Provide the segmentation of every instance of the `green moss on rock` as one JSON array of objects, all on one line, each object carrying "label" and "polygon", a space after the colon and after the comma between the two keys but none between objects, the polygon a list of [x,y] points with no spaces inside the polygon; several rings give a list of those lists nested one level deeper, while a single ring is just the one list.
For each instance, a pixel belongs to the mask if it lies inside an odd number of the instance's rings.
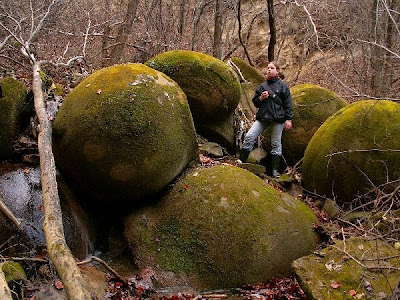
[{"label": "green moss on rock", "polygon": [[136,262],[141,267],[149,266],[161,272],[171,271],[188,279],[190,285],[196,288],[210,288],[237,287],[247,283],[258,283],[279,275],[287,275],[291,273],[290,265],[294,259],[310,253],[318,240],[311,227],[316,218],[309,208],[289,195],[277,191],[255,175],[241,168],[229,166],[217,166],[212,168],[194,169],[180,179],[157,205],[134,213],[125,220],[125,235]]},{"label": "green moss on rock", "polygon": [[[389,298],[397,283],[400,276],[400,271],[396,271],[400,266],[398,259],[399,251],[395,249],[385,242],[378,240],[368,241],[361,238],[349,238],[345,242],[341,241],[325,249],[318,255],[310,255],[296,260],[293,264],[296,276],[299,280],[302,287],[310,299],[322,299],[326,300],[347,299],[356,299],[348,293],[353,290],[363,299],[382,299],[379,293],[384,293]],[[339,288],[332,288],[331,283],[339,283]],[[388,270],[389,265],[394,269]],[[368,266],[369,270],[361,265]]]},{"label": "green moss on rock", "polygon": [[71,178],[87,191],[106,204],[118,202],[134,202],[146,196],[150,196],[166,187],[185,167],[189,162],[197,158],[197,147],[193,122],[185,95],[176,83],[164,74],[141,64],[126,64],[101,69],[82,81],[66,98],[54,122],[54,150],[57,163],[69,178]]},{"label": "green moss on rock", "polygon": [[[285,131],[282,137],[283,154],[288,164],[292,166],[300,160],[304,155],[305,150],[309,142],[314,134],[327,118],[348,104],[348,102],[333,92],[317,85],[309,84],[302,84],[291,87],[291,92],[292,96],[294,113],[293,120],[293,128],[289,131]],[[270,135],[271,129],[267,129],[263,134],[268,142],[265,147],[270,150]]]},{"label": "green moss on rock", "polygon": [[13,152],[13,143],[20,130],[21,120],[24,105],[26,102],[27,91],[25,86],[20,82],[12,78],[4,78],[0,83],[2,93],[0,100],[0,159],[4,159],[10,157]]},{"label": "green moss on rock", "polygon": [[[372,184],[376,186],[400,178],[400,154],[393,150],[400,149],[400,106],[395,102],[384,100],[377,101],[366,100],[354,103],[342,109],[329,118],[318,130],[314,135],[306,149],[303,164],[303,179],[305,188],[316,193],[330,197],[343,202],[348,202],[354,199],[358,194],[362,195],[373,188]],[[392,186],[387,186],[386,192],[390,190]]]},{"label": "green moss on rock", "polygon": [[16,280],[25,279],[27,279],[26,276],[25,272],[23,268],[19,263],[11,261],[9,261],[4,263],[0,264],[1,271],[3,271],[4,272],[6,281],[9,282]]},{"label": "green moss on rock", "polygon": [[241,89],[239,81],[235,73],[222,61],[209,55],[193,51],[175,50],[160,54],[146,62],[147,65],[166,74],[178,83],[187,96],[190,107],[195,123],[209,122],[215,119],[222,119],[235,109],[238,104],[241,93]]}]

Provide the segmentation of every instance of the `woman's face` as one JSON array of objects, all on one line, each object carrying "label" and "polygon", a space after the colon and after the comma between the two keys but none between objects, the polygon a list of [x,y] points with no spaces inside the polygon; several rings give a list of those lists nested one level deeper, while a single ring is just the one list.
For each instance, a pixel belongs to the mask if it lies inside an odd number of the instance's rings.
[{"label": "woman's face", "polygon": [[273,78],[278,77],[278,75],[279,71],[278,71],[273,63],[269,63],[271,64],[268,64],[267,71],[267,78]]}]

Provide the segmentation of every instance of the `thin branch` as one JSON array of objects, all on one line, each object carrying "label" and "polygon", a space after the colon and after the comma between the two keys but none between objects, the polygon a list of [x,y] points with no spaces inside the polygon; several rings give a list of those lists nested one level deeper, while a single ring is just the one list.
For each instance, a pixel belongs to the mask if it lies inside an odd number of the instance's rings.
[{"label": "thin branch", "polygon": [[22,225],[20,221],[16,218],[12,212],[7,206],[4,201],[2,197],[0,195],[0,211],[2,211],[7,218],[16,226],[18,230],[20,230],[22,229]]}]

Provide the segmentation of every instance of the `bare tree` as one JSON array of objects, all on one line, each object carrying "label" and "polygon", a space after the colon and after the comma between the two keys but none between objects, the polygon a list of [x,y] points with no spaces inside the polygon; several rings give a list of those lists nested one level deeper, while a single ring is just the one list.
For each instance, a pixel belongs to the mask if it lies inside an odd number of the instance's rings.
[{"label": "bare tree", "polygon": [[[33,80],[32,88],[34,96],[35,109],[39,120],[40,126],[38,138],[38,142],[40,162],[43,201],[45,212],[45,216],[43,228],[45,234],[48,253],[53,264],[58,274],[64,285],[67,295],[69,299],[91,299],[90,294],[84,285],[82,276],[73,256],[65,240],[60,204],[57,187],[56,176],[56,171],[52,147],[51,135],[52,133],[51,124],[46,112],[44,95],[42,88],[42,81],[40,76],[41,66],[50,62],[37,59],[34,50],[34,42],[43,29],[51,14],[60,9],[60,0],[50,0],[44,5],[37,5],[31,0],[26,6],[20,5],[17,10],[13,3],[7,7],[2,5],[1,12],[0,26],[8,34],[1,44],[4,47],[7,41],[11,40],[17,42],[20,46],[19,50],[23,57],[29,60],[31,64]],[[75,57],[69,61],[66,65],[70,64],[79,57]]]},{"label": "bare tree", "polygon": [[273,61],[275,59],[275,55],[276,35],[275,14],[274,11],[274,1],[272,0],[267,0],[268,14],[269,18],[268,19],[269,22],[270,38],[268,49],[268,59],[269,61]]},{"label": "bare tree", "polygon": [[213,52],[213,56],[220,59],[222,58],[222,19],[221,4],[221,0],[215,0],[215,6],[214,35]]}]

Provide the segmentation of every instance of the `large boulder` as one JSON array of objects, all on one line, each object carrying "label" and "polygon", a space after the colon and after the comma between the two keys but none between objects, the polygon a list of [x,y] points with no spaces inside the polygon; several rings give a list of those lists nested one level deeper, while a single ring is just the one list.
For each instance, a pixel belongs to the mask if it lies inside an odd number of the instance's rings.
[{"label": "large boulder", "polygon": [[[374,189],[374,187],[400,178],[400,156],[397,151],[400,147],[400,106],[395,102],[384,100],[377,101],[371,100],[364,100],[352,104],[342,109],[326,120],[313,136],[305,152],[303,163],[303,182],[306,189],[335,199],[341,202],[350,202],[358,195],[362,195]],[[386,193],[394,187],[386,184]]]},{"label": "large boulder", "polygon": [[[305,150],[312,137],[319,127],[324,123],[327,118],[348,104],[348,102],[333,92],[317,85],[309,84],[302,84],[291,87],[291,92],[293,103],[294,114],[293,119],[293,128],[289,131],[285,131],[282,137],[283,154],[287,163],[292,166],[300,160],[304,155]],[[270,150],[270,138],[271,130],[269,127],[263,134],[266,139],[265,148]]]},{"label": "large boulder", "polygon": [[[193,51],[177,50],[173,50],[158,55],[146,62],[147,65],[166,74],[178,83],[187,96],[197,131],[204,136],[229,148],[234,144],[233,133],[233,126],[228,134],[224,136],[224,130],[213,130],[213,122],[229,121],[233,111],[237,106],[239,102],[241,94],[241,88],[238,78],[232,69],[222,61],[209,55]],[[229,140],[229,143],[224,143],[224,140]]]},{"label": "large boulder", "polygon": [[151,196],[165,188],[174,178],[182,172],[188,163],[198,158],[198,152],[193,121],[185,95],[176,83],[164,74],[141,64],[126,64],[113,66],[99,70],[81,82],[66,98],[54,122],[54,151],[57,164],[67,176],[75,181],[85,191],[105,205],[136,203],[146,196]]},{"label": "large boulder", "polygon": [[23,113],[23,109],[26,102],[27,91],[25,86],[20,82],[12,78],[4,78],[0,83],[0,159],[9,158],[13,152],[13,144],[21,128],[21,117]]},{"label": "large boulder", "polygon": [[295,274],[307,296],[311,299],[331,300],[342,299],[389,299],[400,277],[400,264],[398,259],[399,251],[383,241],[377,239],[371,240],[365,240],[356,236],[345,241],[339,241],[321,251],[318,255],[314,254],[300,258],[293,263]]},{"label": "large boulder", "polygon": [[[125,219],[125,235],[134,257],[135,262],[141,267],[150,266],[155,270],[159,279],[172,272],[184,279],[194,288],[212,288],[237,287],[247,283],[258,283],[276,276],[290,275],[292,261],[311,252],[315,245],[317,238],[312,229],[312,225],[316,218],[312,211],[304,204],[285,193],[281,193],[247,170],[231,166],[218,166],[211,168],[202,168],[192,170],[179,180],[157,205],[135,212]],[[162,285],[170,285],[172,282],[161,282]]]}]

